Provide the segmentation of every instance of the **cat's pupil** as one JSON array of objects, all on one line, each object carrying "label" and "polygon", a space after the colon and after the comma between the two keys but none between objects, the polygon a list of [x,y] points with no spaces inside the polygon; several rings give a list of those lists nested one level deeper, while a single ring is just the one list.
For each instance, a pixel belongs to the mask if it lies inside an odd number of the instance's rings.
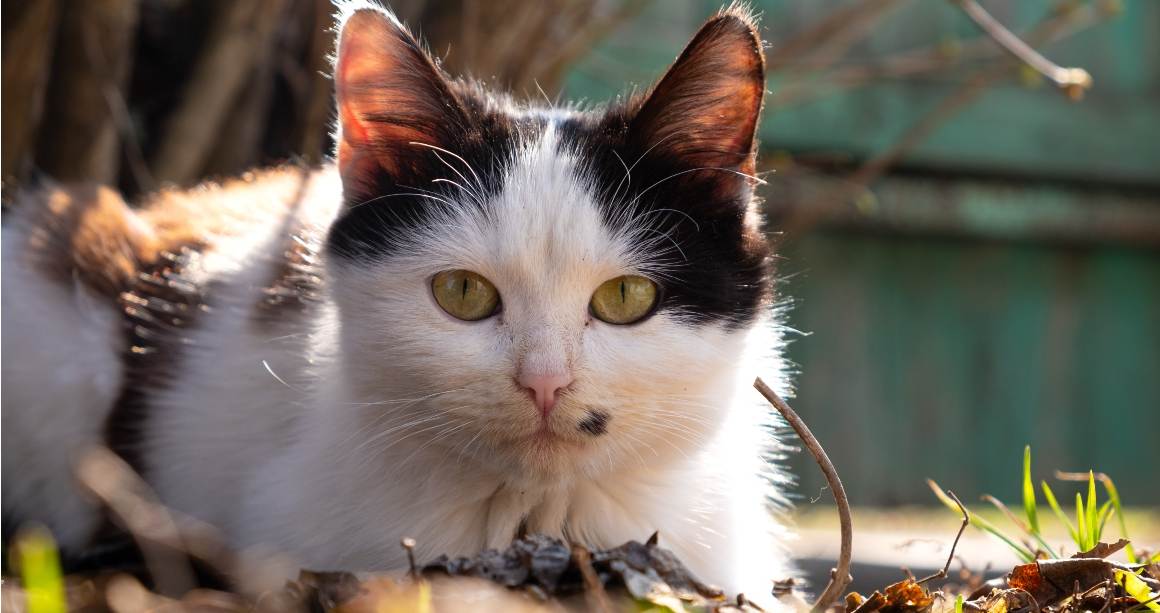
[{"label": "cat's pupil", "polygon": [[463,282],[461,298],[465,299],[468,288],[469,280],[470,279],[464,278]]},{"label": "cat's pupil", "polygon": [[622,303],[627,301],[626,300],[626,284],[623,280],[620,283],[620,292],[622,300]]}]

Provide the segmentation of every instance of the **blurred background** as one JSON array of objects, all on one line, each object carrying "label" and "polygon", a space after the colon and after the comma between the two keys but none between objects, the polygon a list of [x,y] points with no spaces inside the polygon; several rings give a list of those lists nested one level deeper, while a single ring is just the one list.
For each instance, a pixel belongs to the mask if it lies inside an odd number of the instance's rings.
[{"label": "blurred background", "polygon": [[[1153,0],[989,0],[981,3],[998,20],[1057,63],[1089,70],[1095,85],[1080,99],[1008,55],[968,17],[957,0],[758,0],[769,63],[767,104],[761,129],[765,206],[780,251],[779,272],[797,372],[795,406],[831,454],[854,504],[868,509],[937,504],[923,480],[932,476],[970,502],[987,492],[1016,501],[1023,444],[1033,447],[1036,477],[1050,480],[1053,469],[1105,471],[1114,478],[1127,505],[1160,508],[1160,17],[1160,3]],[[130,197],[166,184],[184,185],[273,162],[317,163],[328,155],[332,100],[327,72],[332,8],[327,0],[3,0],[3,170],[5,193],[40,176],[115,184]],[[700,0],[398,0],[390,6],[427,40],[452,74],[471,74],[525,98],[598,102],[651,83],[720,2]],[[801,503],[830,500],[819,472],[806,454],[793,454]],[[1153,535],[1160,533],[1154,513],[1137,520]],[[947,512],[947,539],[958,521]]]}]

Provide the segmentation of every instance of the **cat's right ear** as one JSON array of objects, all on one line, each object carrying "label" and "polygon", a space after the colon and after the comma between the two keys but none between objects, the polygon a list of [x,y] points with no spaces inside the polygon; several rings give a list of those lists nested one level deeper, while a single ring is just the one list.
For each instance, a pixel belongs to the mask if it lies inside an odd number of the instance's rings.
[{"label": "cat's right ear", "polygon": [[442,146],[452,141],[452,134],[466,129],[465,113],[442,72],[421,45],[392,14],[376,6],[359,2],[355,8],[348,4],[339,17],[339,32],[334,74],[339,122],[337,140],[337,160],[347,202],[359,202],[374,196],[374,190],[386,180],[397,183],[409,180],[421,162],[430,158],[430,148],[422,145]]},{"label": "cat's right ear", "polygon": [[668,157],[689,168],[725,168],[752,175],[755,167],[756,132],[764,93],[764,60],[761,41],[753,15],[744,4],[735,3],[704,24],[665,75],[646,96],[631,125],[631,133],[641,150]]}]

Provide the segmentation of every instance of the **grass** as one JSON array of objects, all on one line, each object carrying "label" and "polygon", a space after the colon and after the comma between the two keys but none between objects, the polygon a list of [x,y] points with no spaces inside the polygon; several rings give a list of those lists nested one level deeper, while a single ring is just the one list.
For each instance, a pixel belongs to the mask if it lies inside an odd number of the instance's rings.
[{"label": "grass", "polygon": [[[946,534],[952,536],[960,523],[962,517],[948,513],[942,506],[905,506],[901,507],[855,507],[852,512],[857,534],[883,532],[932,536]],[[1125,522],[1128,531],[1141,543],[1160,543],[1160,511],[1154,508],[1129,506],[1109,522],[1118,531],[1118,520]],[[812,507],[804,504],[792,513],[792,522],[796,528],[813,532],[828,532],[833,530],[834,514],[832,506],[816,505]],[[1065,527],[1054,519],[1054,515],[1045,513],[1041,520],[1041,532],[1046,540],[1055,546],[1071,542],[1071,538]],[[1007,516],[994,507],[980,505],[978,509],[971,509],[972,516],[978,515],[996,525],[1007,520]]]},{"label": "grass", "polygon": [[[1101,543],[1107,523],[1112,515],[1119,516],[1120,537],[1128,541],[1124,551],[1130,565],[1160,562],[1160,553],[1153,554],[1148,560],[1142,560],[1133,547],[1120,497],[1111,478],[1101,473],[1098,478],[1095,472],[1089,470],[1086,474],[1056,473],[1056,478],[1065,481],[1086,481],[1086,493],[1075,492],[1074,522],[1063,509],[1050,485],[1045,480],[1039,483],[1048,506],[1080,552],[1090,551]],[[1027,564],[1048,558],[1057,559],[1063,557],[1047,542],[1040,523],[1038,501],[1032,477],[1030,446],[1025,446],[1022,473],[1022,517],[1016,516],[1004,503],[989,495],[984,497],[1022,533],[1021,538],[998,528],[996,524],[974,513],[969,513],[969,524],[990,534],[1008,546]],[[1117,583],[1135,600],[1156,613],[1160,613],[1160,605],[1139,573],[1145,572],[1142,568],[1137,571],[1115,570],[1114,575]],[[936,482],[928,479],[928,483],[937,498],[958,515],[959,507]],[[1096,480],[1102,484],[1107,500],[1100,502]]]},{"label": "grass", "polygon": [[49,532],[41,527],[31,527],[20,531],[9,553],[12,557],[12,566],[18,569],[25,595],[26,610],[30,613],[65,613],[67,609],[66,595],[59,557],[55,542]]},{"label": "grass", "polygon": [[[1040,488],[1048,507],[1074,545],[1081,551],[1088,551],[1100,542],[1109,521],[1113,516],[1118,518],[1119,537],[1127,539],[1130,544],[1124,549],[1129,563],[1142,563],[1131,543],[1129,527],[1132,522],[1152,526],[1157,520],[1154,513],[1142,510],[1131,513],[1125,509],[1112,479],[1104,474],[1090,471],[1086,473],[1056,473],[1057,478],[1063,481],[1076,481],[1083,478],[1086,492],[1075,492],[1074,519],[1064,511],[1054,491],[1046,481],[1040,481]],[[1049,543],[1044,527],[1040,520],[1040,509],[1031,469],[1031,451],[1029,446],[1025,448],[1022,472],[1022,517],[1015,515],[1005,504],[991,496],[983,496],[998,513],[983,514],[972,510],[970,524],[1005,542],[1023,561],[1032,561],[1043,555],[1053,558],[1060,558],[1059,551]],[[928,480],[928,484],[940,502],[958,514],[958,507],[934,480]],[[1001,529],[996,525],[995,518],[1006,518],[1021,534],[1021,538]],[[1100,502],[1097,482],[1103,486],[1107,500]]]}]

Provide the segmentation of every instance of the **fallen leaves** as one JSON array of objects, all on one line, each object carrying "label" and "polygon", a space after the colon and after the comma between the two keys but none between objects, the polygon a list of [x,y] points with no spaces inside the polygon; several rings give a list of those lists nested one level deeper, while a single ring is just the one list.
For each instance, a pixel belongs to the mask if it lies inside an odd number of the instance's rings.
[{"label": "fallen leaves", "polygon": [[846,601],[846,611],[853,613],[899,613],[913,611],[928,611],[934,602],[934,596],[911,577],[902,581],[889,585],[881,591],[876,591],[868,598],[856,593],[848,594]]},{"label": "fallen leaves", "polygon": [[1121,540],[1113,544],[1101,543],[1069,559],[1043,559],[1016,566],[1003,578],[985,585],[960,604],[941,592],[930,592],[912,578],[895,583],[866,597],[856,593],[847,595],[844,609],[846,613],[950,613],[957,610],[993,613],[1067,613],[1085,611],[1099,611],[1106,613],[1137,610],[1147,607],[1156,613],[1160,613],[1160,581],[1150,566],[1128,565],[1102,559],[1126,547],[1127,541]]},{"label": "fallen leaves", "polygon": [[574,595],[606,588],[623,588],[634,599],[672,610],[682,610],[687,606],[716,610],[728,604],[722,591],[700,581],[669,551],[658,546],[653,538],[645,543],[630,541],[616,548],[590,551],[581,547],[571,548],[559,540],[543,535],[529,535],[517,539],[503,551],[487,550],[475,556],[452,558],[443,556],[423,566],[420,573],[424,576],[443,574],[487,579],[509,588],[521,588],[541,597],[556,597]]}]

